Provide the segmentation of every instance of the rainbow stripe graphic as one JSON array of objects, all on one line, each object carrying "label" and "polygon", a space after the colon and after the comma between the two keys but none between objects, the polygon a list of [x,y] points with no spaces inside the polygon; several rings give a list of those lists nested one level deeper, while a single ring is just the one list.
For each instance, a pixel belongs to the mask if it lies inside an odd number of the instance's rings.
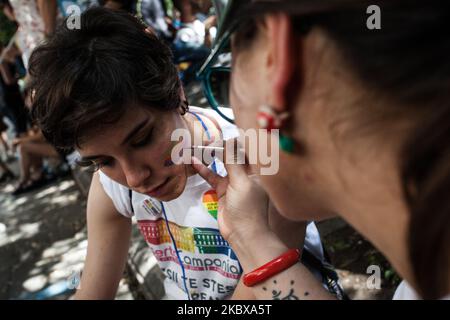
[{"label": "rainbow stripe graphic", "polygon": [[[202,254],[222,254],[227,256],[236,261],[237,257],[230,247],[229,243],[223,238],[218,230],[210,228],[193,228],[180,226],[172,222],[169,222],[170,229],[174,237],[177,247],[180,249],[188,252],[195,253],[195,247]],[[172,242],[164,219],[161,218],[157,220],[139,220],[138,223],[141,233],[149,244],[154,245],[159,245]]]},{"label": "rainbow stripe graphic", "polygon": [[218,208],[218,198],[217,194],[215,190],[208,190],[203,196],[202,202],[206,209],[213,218],[217,220]]}]

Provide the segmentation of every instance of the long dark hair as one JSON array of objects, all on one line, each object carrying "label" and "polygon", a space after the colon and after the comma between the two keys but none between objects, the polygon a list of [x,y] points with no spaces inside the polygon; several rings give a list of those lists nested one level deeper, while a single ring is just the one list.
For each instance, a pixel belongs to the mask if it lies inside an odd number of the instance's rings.
[{"label": "long dark hair", "polygon": [[[400,156],[400,168],[405,200],[410,209],[410,220],[408,240],[409,254],[416,281],[423,298],[439,298],[448,293],[450,253],[450,62],[450,2],[440,0],[414,0],[362,1],[340,0],[300,0],[294,1],[278,0],[279,10],[283,10],[283,2],[290,2],[291,7],[297,5],[319,6],[326,7],[328,3],[333,10],[308,16],[292,15],[291,20],[295,29],[300,35],[315,27],[321,28],[334,41],[352,70],[367,87],[396,103],[398,109],[366,110],[369,117],[371,112],[383,113],[390,116],[419,118],[412,133],[403,146]],[[242,23],[235,38],[238,48],[247,46],[256,34],[259,16]],[[368,4],[378,4],[381,9],[382,30],[369,30],[366,26]]]}]

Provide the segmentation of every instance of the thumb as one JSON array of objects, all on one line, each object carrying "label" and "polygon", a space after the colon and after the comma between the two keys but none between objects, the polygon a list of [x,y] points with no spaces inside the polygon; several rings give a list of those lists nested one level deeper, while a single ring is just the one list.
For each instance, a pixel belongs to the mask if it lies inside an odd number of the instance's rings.
[{"label": "thumb", "polygon": [[224,162],[228,175],[229,180],[231,185],[238,187],[244,184],[249,182],[248,174],[247,173],[248,165],[247,163],[244,149],[241,146],[237,139],[233,139],[225,141],[224,146]]}]

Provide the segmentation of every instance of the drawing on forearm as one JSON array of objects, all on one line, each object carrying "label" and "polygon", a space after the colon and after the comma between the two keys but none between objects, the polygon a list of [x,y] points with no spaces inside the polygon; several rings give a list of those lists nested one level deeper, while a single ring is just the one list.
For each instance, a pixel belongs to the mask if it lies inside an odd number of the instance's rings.
[{"label": "drawing on forearm", "polygon": [[[299,300],[299,298],[295,295],[294,288],[291,288],[288,294],[287,295],[283,294],[281,290],[278,291],[274,289],[272,289],[272,299],[275,300]],[[290,283],[292,287],[295,283],[296,282],[292,281]],[[267,291],[267,288],[265,287],[261,288],[265,291]],[[273,282],[276,286],[277,282],[278,281],[274,280]],[[308,292],[305,292],[305,296],[309,294]]]}]

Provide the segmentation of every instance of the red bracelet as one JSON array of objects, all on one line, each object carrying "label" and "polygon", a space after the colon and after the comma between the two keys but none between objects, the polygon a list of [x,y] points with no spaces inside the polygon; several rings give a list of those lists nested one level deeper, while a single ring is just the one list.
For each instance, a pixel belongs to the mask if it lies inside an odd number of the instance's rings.
[{"label": "red bracelet", "polygon": [[271,261],[249,273],[244,275],[243,280],[244,286],[251,287],[268,279],[292,266],[299,261],[300,255],[300,249],[290,249],[285,253]]}]

